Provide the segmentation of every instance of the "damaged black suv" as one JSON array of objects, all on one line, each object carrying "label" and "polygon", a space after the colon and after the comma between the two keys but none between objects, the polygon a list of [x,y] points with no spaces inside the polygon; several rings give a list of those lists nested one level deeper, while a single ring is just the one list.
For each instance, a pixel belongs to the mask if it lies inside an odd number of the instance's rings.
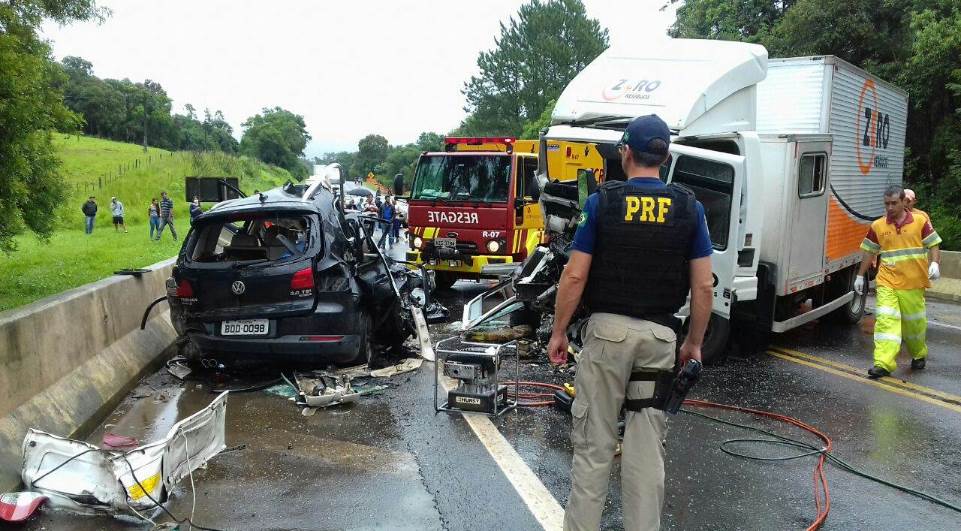
[{"label": "damaged black suv", "polygon": [[425,280],[419,271],[412,271],[381,253],[367,223],[362,223],[357,214],[344,213],[330,190],[319,186],[287,185],[283,187],[219,204],[196,219],[181,249],[171,278],[166,283],[174,329],[185,338],[187,357],[213,359],[227,364],[246,361],[313,366],[369,362],[376,345],[399,346],[416,330],[410,309],[418,293],[423,297]]}]

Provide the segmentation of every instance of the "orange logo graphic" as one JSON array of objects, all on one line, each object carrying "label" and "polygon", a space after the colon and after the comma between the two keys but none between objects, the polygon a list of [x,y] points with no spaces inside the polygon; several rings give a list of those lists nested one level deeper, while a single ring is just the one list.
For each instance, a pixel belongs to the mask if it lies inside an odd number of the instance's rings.
[{"label": "orange logo graphic", "polygon": [[[878,147],[878,137],[873,133],[877,128],[874,121],[881,118],[878,112],[878,94],[873,80],[867,79],[861,88],[858,105],[858,111],[856,115],[855,140],[856,154],[860,171],[865,175],[869,174],[874,164],[876,151]],[[870,92],[872,102],[865,106],[865,96]],[[869,147],[870,153],[865,153]],[[873,106],[869,105],[873,102]]]}]

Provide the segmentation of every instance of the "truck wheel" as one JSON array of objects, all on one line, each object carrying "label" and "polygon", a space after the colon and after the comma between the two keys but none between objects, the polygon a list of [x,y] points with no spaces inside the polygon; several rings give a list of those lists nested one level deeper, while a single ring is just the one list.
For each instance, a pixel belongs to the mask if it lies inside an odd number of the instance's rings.
[{"label": "truck wheel", "polygon": [[450,272],[442,271],[435,271],[435,285],[436,289],[446,290],[451,288],[457,280],[456,274]]},{"label": "truck wheel", "polygon": [[705,364],[716,364],[721,362],[726,358],[728,351],[728,343],[731,325],[729,320],[712,313],[705,334],[702,346],[702,362]]},{"label": "truck wheel", "polygon": [[[855,293],[854,298],[847,304],[837,309],[825,316],[828,321],[841,324],[854,324],[858,323],[864,314],[867,295],[867,288],[864,293],[860,295]],[[829,292],[834,297],[838,297],[853,290],[854,282],[857,275],[857,269],[853,266],[846,275],[847,281],[839,285],[840,289],[834,289]]]}]

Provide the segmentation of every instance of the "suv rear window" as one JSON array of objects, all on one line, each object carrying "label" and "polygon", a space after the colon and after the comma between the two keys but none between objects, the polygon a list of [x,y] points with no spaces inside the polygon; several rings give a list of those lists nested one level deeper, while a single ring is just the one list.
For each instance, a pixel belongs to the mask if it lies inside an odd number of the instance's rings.
[{"label": "suv rear window", "polygon": [[313,216],[284,213],[280,214],[259,213],[236,214],[205,220],[194,227],[190,241],[187,247],[187,261],[206,263],[219,263],[260,261],[285,261],[300,258],[311,248],[311,228],[313,224]]}]

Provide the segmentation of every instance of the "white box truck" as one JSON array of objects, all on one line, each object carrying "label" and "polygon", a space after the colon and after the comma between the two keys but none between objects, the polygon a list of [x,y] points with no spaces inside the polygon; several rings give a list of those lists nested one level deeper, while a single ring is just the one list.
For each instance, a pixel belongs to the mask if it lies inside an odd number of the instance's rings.
[{"label": "white box truck", "polygon": [[734,326],[738,340],[766,340],[768,332],[783,332],[824,316],[855,323],[864,312],[864,296],[856,296],[852,288],[860,255],[859,246],[871,221],[883,215],[882,195],[886,185],[901,184],[908,100],[905,92],[834,56],[769,59],[763,46],[735,42],[671,39],[629,47],[610,47],[573,79],[558,99],[549,128],[541,138],[541,173],[550,180],[565,179],[564,156],[595,157],[598,179],[624,179],[615,145],[630,118],[657,113],[672,129],[671,159],[662,170],[662,178],[689,186],[705,206],[714,249],[712,260],[715,283],[713,313],[704,348],[706,359],[725,352]]}]

